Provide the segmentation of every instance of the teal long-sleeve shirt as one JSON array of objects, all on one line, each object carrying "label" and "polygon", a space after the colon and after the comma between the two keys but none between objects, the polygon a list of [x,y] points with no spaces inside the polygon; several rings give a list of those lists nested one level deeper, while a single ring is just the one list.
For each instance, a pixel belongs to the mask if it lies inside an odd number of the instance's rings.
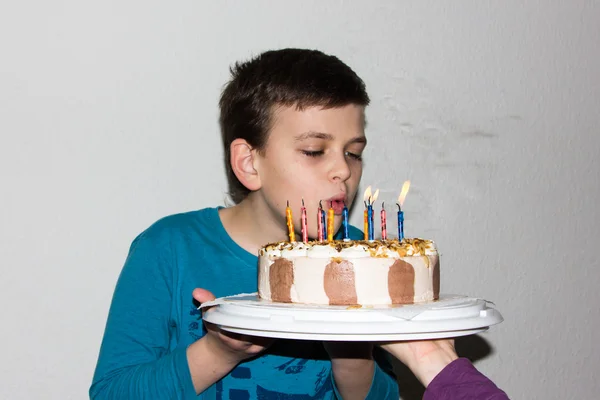
[{"label": "teal long-sleeve shirt", "polygon": [[[335,399],[340,398],[331,373],[331,363],[320,342],[309,341],[279,340],[259,357],[241,363],[227,375],[199,395],[195,393],[186,356],[186,348],[205,334],[200,313],[193,301],[192,290],[199,287],[209,290],[218,297],[257,291],[257,257],[238,246],[226,232],[220,220],[217,207],[202,210],[169,216],[158,221],[138,236],[133,242],[115,289],[90,393],[90,399],[133,399],[281,400]],[[368,399],[399,399],[398,388],[394,377],[387,372],[389,364],[383,360],[376,367]],[[351,226],[350,238],[360,239],[363,233]]]}]

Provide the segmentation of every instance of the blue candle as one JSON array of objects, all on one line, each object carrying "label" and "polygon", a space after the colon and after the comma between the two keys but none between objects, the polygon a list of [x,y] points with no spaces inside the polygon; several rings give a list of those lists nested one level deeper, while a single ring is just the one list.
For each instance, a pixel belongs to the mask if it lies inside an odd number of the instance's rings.
[{"label": "blue candle", "polygon": [[400,241],[404,239],[404,227],[403,229],[404,221],[404,214],[399,204],[397,204],[398,206],[398,240]]},{"label": "blue candle", "polygon": [[348,213],[348,209],[345,203],[344,202],[343,214],[342,212],[343,220],[342,218],[343,234],[343,239],[350,239],[349,236],[349,232]]},{"label": "blue candle", "polygon": [[323,239],[324,241],[327,237],[327,231],[326,214],[324,210],[322,209],[321,202],[320,203],[320,208],[322,227]]},{"label": "blue candle", "polygon": [[398,198],[398,204],[397,202],[398,210],[398,240],[401,241],[404,239],[404,215],[402,209],[403,204],[410,187],[410,179],[404,182],[402,187],[401,192]]},{"label": "blue candle", "polygon": [[370,240],[374,240],[374,231],[373,214],[373,210],[371,202],[370,201],[367,208],[368,216],[368,239]]}]

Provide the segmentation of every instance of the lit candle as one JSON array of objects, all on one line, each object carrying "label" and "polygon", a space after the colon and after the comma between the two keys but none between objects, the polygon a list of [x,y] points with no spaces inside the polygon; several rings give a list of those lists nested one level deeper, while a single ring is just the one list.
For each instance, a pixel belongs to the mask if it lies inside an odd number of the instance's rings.
[{"label": "lit candle", "polygon": [[363,196],[365,206],[364,215],[364,229],[363,227],[364,235],[364,240],[369,240],[369,224],[370,220],[368,210],[369,207],[368,202],[370,202],[371,196],[371,186],[368,186],[364,193],[364,198]]},{"label": "lit candle", "polygon": [[382,240],[386,240],[387,238],[386,218],[386,213],[385,209],[384,202],[382,203],[381,218],[381,232]]},{"label": "lit candle", "polygon": [[374,216],[373,209],[372,205],[377,199],[379,193],[379,189],[377,189],[372,197],[369,198],[368,207],[369,230],[369,240],[374,240]]},{"label": "lit candle", "polygon": [[373,240],[374,235],[373,224],[373,210],[372,205],[370,200],[368,203],[367,209],[368,217],[368,240]]},{"label": "lit candle", "polygon": [[301,222],[302,234],[303,242],[306,243],[308,242],[308,235],[307,220],[306,209],[304,205],[304,201],[302,198],[301,217]]},{"label": "lit candle", "polygon": [[318,225],[317,240],[319,241],[323,241],[324,239],[324,235],[323,231],[324,227],[324,215],[325,217],[324,211],[323,211],[321,202],[319,202],[319,205],[317,217],[317,227]]},{"label": "lit candle", "polygon": [[342,218],[343,234],[343,239],[345,240],[349,240],[349,233],[348,214],[348,209],[344,201],[344,206],[342,215],[343,219]]},{"label": "lit candle", "polygon": [[404,214],[402,210],[402,207],[410,187],[410,181],[408,180],[404,182],[402,187],[401,192],[398,198],[398,204],[397,202],[398,210],[398,240],[400,241],[404,239]]},{"label": "lit candle", "polygon": [[404,214],[399,203],[397,203],[398,207],[398,217],[397,215],[398,223],[398,240],[401,241],[404,239]]},{"label": "lit candle", "polygon": [[290,242],[295,242],[295,236],[294,227],[291,208],[289,206],[289,201],[287,202],[286,215],[286,219],[288,230],[289,238]]},{"label": "lit candle", "polygon": [[328,211],[327,226],[327,238],[328,242],[332,242],[333,241],[334,219],[334,210],[332,207],[332,203],[331,201],[330,206],[330,207]]}]

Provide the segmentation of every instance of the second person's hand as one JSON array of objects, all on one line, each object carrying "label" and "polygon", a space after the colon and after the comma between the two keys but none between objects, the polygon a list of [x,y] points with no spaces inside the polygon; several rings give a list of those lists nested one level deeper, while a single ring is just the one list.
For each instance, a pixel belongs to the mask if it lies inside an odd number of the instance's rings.
[{"label": "second person's hand", "polygon": [[439,339],[437,340],[405,341],[381,343],[380,347],[392,354],[410,369],[425,387],[449,364],[458,358],[454,345],[454,339]]}]

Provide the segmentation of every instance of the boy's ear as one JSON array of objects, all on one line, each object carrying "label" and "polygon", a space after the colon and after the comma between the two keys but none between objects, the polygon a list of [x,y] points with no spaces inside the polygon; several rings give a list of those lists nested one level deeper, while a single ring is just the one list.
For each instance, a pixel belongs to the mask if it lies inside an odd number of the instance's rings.
[{"label": "boy's ear", "polygon": [[246,140],[239,138],[231,142],[230,151],[230,156],[231,168],[238,179],[245,187],[251,191],[255,191],[261,188],[261,183],[259,174],[255,167],[256,159],[256,152]]}]

